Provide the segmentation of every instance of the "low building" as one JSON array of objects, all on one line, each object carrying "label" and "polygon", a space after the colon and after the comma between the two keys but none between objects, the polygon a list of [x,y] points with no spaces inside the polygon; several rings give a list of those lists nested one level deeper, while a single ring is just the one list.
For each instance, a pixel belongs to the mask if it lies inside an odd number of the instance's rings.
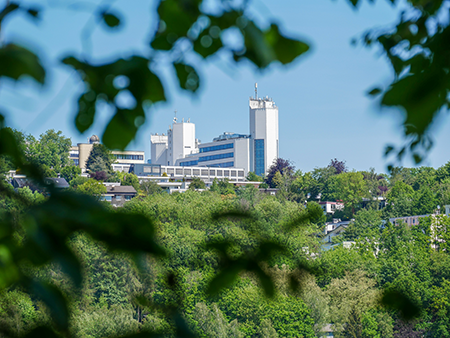
[{"label": "low building", "polygon": [[322,201],[318,203],[322,208],[324,210],[324,214],[327,215],[327,214],[330,215],[334,214],[337,210],[343,210],[344,208],[344,203],[340,202]]},{"label": "low building", "polygon": [[104,184],[107,190],[106,194],[102,194],[101,200],[109,202],[116,207],[122,206],[125,202],[130,200],[135,197],[137,193],[133,186],[123,186],[118,182],[105,182]]},{"label": "low building", "polygon": [[418,215],[401,217],[389,218],[389,222],[394,225],[406,224],[410,226],[415,226],[419,224],[421,218],[429,217],[431,215],[427,214],[425,215]]},{"label": "low building", "polygon": [[[337,243],[332,239],[335,237],[343,234],[349,225],[354,219],[347,221],[342,221],[339,219],[333,219],[333,222],[326,222],[324,232],[325,236],[322,240],[322,249],[326,251],[331,249],[336,246],[341,244],[341,243]],[[349,248],[353,242],[342,242],[342,245],[346,248]]]},{"label": "low building", "polygon": [[189,180],[195,177],[202,179],[207,185],[212,183],[216,179],[228,179],[229,183],[241,182],[245,182],[245,170],[241,168],[227,168],[205,167],[192,167],[172,166],[168,166],[157,164],[135,164],[130,166],[129,172],[132,172],[139,177],[165,177],[174,180]]},{"label": "low building", "polygon": [[[100,140],[97,135],[93,135],[88,139],[88,143],[79,143],[75,146],[72,146],[69,152],[69,158],[73,160],[74,164],[84,171],[86,170],[86,162],[90,154],[94,144],[99,144]],[[112,151],[112,153],[115,158],[115,164],[113,164],[113,170],[118,171],[124,171],[128,172],[129,168],[131,164],[145,163],[144,159],[145,155],[145,151],[133,151]]]}]

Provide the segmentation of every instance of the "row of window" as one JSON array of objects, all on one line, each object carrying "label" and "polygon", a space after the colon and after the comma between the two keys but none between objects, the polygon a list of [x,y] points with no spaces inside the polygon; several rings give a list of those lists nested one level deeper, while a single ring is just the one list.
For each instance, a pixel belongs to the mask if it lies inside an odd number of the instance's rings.
[{"label": "row of window", "polygon": [[210,165],[210,167],[219,167],[223,168],[228,167],[234,167],[234,162],[224,162],[226,163],[222,163]]},{"label": "row of window", "polygon": [[78,158],[79,157],[79,153],[70,153],[70,157],[73,157]]},{"label": "row of window", "polygon": [[201,148],[199,150],[200,154],[201,153],[207,152],[220,150],[234,148],[234,143],[228,143],[230,144],[225,144],[214,146],[207,147]]},{"label": "row of window", "polygon": [[139,155],[121,154],[112,154],[114,155],[116,159],[133,160],[143,160],[143,155]]},{"label": "row of window", "polygon": [[260,176],[264,175],[265,173],[264,158],[264,139],[256,139],[255,142],[255,173]]},{"label": "row of window", "polygon": [[225,154],[220,154],[208,156],[204,156],[199,158],[198,162],[202,162],[221,159],[227,158],[231,158],[234,157],[234,153],[223,153]]},{"label": "row of window", "polygon": [[74,164],[77,166],[79,165],[79,159],[73,159]]},{"label": "row of window", "polygon": [[[108,201],[112,201],[113,196],[101,196],[101,200]],[[122,196],[120,195],[115,195],[115,199],[116,201],[120,201],[122,200]],[[126,200],[131,200],[132,196],[130,195],[125,195],[124,198]]]},{"label": "row of window", "polygon": [[187,161],[183,162],[180,162],[180,166],[194,166],[198,164],[198,161]]}]

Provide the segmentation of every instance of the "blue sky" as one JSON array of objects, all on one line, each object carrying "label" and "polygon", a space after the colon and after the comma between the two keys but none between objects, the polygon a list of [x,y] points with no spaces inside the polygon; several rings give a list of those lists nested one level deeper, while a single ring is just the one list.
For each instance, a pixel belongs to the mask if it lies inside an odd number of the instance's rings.
[{"label": "blue sky", "polygon": [[[279,107],[280,143],[280,156],[292,160],[298,170],[309,171],[316,167],[325,167],[333,157],[346,161],[348,166],[357,170],[366,170],[373,166],[378,172],[385,172],[387,163],[383,156],[383,150],[387,143],[401,144],[401,113],[393,111],[379,112],[377,102],[364,94],[375,85],[386,85],[392,75],[386,61],[376,49],[369,50],[361,46],[351,46],[350,41],[368,29],[388,25],[395,21],[399,11],[386,1],[378,1],[375,6],[366,2],[356,11],[344,0],[333,1],[329,0],[265,1],[251,1],[249,12],[262,27],[273,21],[280,23],[282,31],[290,36],[304,39],[312,46],[311,51],[288,66],[273,65],[263,72],[256,70],[248,61],[234,65],[223,53],[200,68],[202,85],[196,97],[177,89],[174,74],[164,66],[164,59],[157,71],[164,75],[164,82],[169,92],[169,102],[155,106],[130,149],[146,150],[146,157],[150,157],[149,148],[150,134],[166,132],[177,109],[179,118],[190,118],[196,125],[196,137],[206,143],[225,131],[248,133],[248,99],[254,92],[254,83],[258,82],[259,96],[271,96]],[[123,13],[124,28],[116,32],[107,31],[102,25],[94,24],[90,44],[82,44],[81,32],[91,17],[88,11],[65,10],[66,0],[48,0],[51,7],[46,10],[41,23],[35,24],[19,16],[7,20],[3,27],[3,38],[7,41],[17,41],[37,52],[49,70],[46,85],[42,88],[25,79],[18,84],[3,79],[0,88],[0,109],[7,113],[7,121],[10,126],[37,136],[48,129],[60,130],[75,143],[84,142],[93,134],[100,134],[111,113],[105,110],[97,117],[94,126],[83,135],[78,134],[73,124],[77,97],[83,88],[76,74],[68,68],[59,66],[57,60],[71,54],[89,53],[91,59],[100,62],[132,52],[147,54],[149,37],[156,23],[152,13],[155,3],[142,0],[116,0],[111,7]],[[443,116],[434,127],[433,134],[436,145],[424,164],[437,167],[449,161],[450,126]],[[410,166],[411,162],[405,161],[404,166]]]}]

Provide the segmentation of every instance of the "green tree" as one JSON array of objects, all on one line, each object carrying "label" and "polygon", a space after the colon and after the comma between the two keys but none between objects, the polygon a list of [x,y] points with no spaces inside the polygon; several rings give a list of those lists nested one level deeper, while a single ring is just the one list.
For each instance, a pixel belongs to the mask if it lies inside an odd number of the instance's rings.
[{"label": "green tree", "polygon": [[138,177],[135,174],[131,173],[122,173],[124,174],[121,180],[121,184],[125,186],[133,186],[137,192],[139,189],[140,185]]},{"label": "green tree", "polygon": [[61,169],[61,177],[62,177],[68,182],[70,182],[75,178],[80,175],[81,175],[81,170],[78,166],[72,165],[67,165]]},{"label": "green tree", "polygon": [[361,203],[363,197],[368,197],[369,195],[367,185],[365,181],[362,173],[356,172],[347,172],[336,175],[331,178],[330,188],[332,192],[334,199],[338,200],[342,200],[347,208],[351,210],[352,214],[355,214],[356,209]]},{"label": "green tree", "polygon": [[340,279],[335,279],[328,285],[326,293],[330,300],[329,306],[330,308],[330,318],[333,323],[334,331],[336,337],[362,337],[363,325],[361,321],[363,313],[372,308],[376,305],[377,291],[374,287],[376,282],[368,278],[365,272],[359,270],[355,270],[345,274],[344,278]]},{"label": "green tree", "polygon": [[92,171],[105,171],[109,174],[111,174],[112,170],[111,166],[115,159],[110,150],[109,150],[102,144],[98,144],[94,144],[89,156],[86,162],[86,168]]},{"label": "green tree", "polygon": [[90,195],[95,196],[99,199],[102,194],[106,194],[107,190],[105,186],[100,182],[94,179],[88,179],[87,181],[77,187],[77,191],[81,193]]},{"label": "green tree", "polygon": [[194,177],[191,182],[190,181],[189,188],[190,190],[205,189],[206,187],[206,185],[204,181],[197,177]]},{"label": "green tree", "polygon": [[383,223],[381,217],[381,212],[374,210],[369,210],[361,209],[356,213],[354,221],[350,223],[343,235],[346,240],[353,241],[359,239],[373,243],[378,240],[381,232],[381,228]]},{"label": "green tree", "polygon": [[249,171],[246,178],[248,180],[246,181],[257,182],[263,182],[263,177],[260,176],[255,174],[254,172]]},{"label": "green tree", "polygon": [[145,181],[142,181],[142,182],[139,187],[139,190],[143,192],[144,192],[144,194],[148,196],[149,195],[161,193],[163,192],[163,190],[156,182],[149,180]]}]

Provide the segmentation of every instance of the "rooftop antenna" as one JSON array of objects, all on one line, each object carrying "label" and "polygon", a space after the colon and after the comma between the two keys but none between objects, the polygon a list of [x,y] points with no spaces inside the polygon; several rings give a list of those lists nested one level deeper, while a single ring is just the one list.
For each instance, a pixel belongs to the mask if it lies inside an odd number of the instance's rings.
[{"label": "rooftop antenna", "polygon": [[175,109],[174,114],[175,115],[173,121],[175,123],[177,123],[177,119],[176,114],[177,116],[177,110],[176,111]]},{"label": "rooftop antenna", "polygon": [[257,92],[257,83],[255,83],[255,99],[258,99]]}]

